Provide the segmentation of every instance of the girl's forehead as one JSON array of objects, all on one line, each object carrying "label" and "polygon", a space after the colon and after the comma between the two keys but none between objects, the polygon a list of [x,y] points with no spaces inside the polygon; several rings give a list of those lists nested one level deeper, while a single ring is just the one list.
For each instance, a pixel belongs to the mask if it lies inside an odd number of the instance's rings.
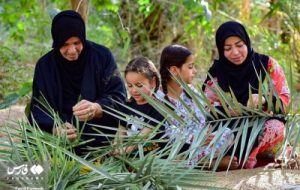
[{"label": "girl's forehead", "polygon": [[131,71],[127,73],[126,74],[125,76],[126,80],[141,80],[148,79],[148,78],[145,74]]}]

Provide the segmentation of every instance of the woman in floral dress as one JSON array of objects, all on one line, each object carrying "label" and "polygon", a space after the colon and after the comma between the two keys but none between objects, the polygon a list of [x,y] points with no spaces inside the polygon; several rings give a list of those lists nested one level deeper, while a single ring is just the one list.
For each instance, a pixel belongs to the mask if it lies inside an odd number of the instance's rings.
[{"label": "woman in floral dress", "polygon": [[[219,55],[219,59],[215,60],[209,71],[203,88],[207,97],[215,107],[222,109],[221,104],[214,90],[217,84],[226,93],[230,94],[231,89],[239,103],[250,108],[256,109],[261,106],[263,110],[269,113],[276,113],[285,114],[290,101],[290,97],[289,90],[285,76],[282,69],[275,59],[269,56],[257,53],[252,49],[250,39],[243,25],[234,21],[229,21],[222,24],[218,29],[216,33],[216,43]],[[282,143],[284,139],[284,133],[285,129],[284,120],[276,117],[269,117],[266,121],[252,148],[248,158],[244,164],[244,168],[253,168],[257,163],[258,155],[268,155],[274,157],[278,148]],[[268,93],[259,98],[259,83],[260,77],[264,83],[270,83]],[[234,162],[237,162],[240,150],[236,150]],[[266,101],[270,97],[272,98],[272,105],[268,105],[271,101]],[[238,116],[232,109],[231,116]],[[274,108],[278,107],[279,104],[279,109]]]}]

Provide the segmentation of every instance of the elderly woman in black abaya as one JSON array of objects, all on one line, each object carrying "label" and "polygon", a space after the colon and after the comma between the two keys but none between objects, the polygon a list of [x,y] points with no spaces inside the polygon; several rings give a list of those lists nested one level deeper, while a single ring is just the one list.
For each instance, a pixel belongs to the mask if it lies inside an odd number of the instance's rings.
[{"label": "elderly woman in black abaya", "polygon": [[[113,56],[108,48],[90,41],[86,40],[85,23],[79,14],[75,11],[67,10],[59,13],[53,18],[51,32],[53,41],[52,50],[39,59],[36,65],[33,83],[33,88],[31,106],[31,115],[28,117],[32,124],[34,119],[41,129],[50,133],[57,135],[67,135],[67,138],[72,141],[78,137],[75,129],[76,117],[80,122],[80,126],[87,122],[83,129],[82,140],[93,140],[82,147],[76,149],[78,154],[83,154],[84,148],[88,146],[100,146],[106,144],[107,136],[89,135],[97,133],[90,124],[94,124],[108,126],[117,126],[117,121],[102,111],[107,107],[116,107],[114,101],[123,102],[126,100],[126,93],[124,84],[120,76],[115,62]],[[64,125],[63,127],[55,124],[50,112],[47,109],[40,101],[43,96],[54,111],[58,114]],[[107,130],[101,129],[104,134],[113,132]]]},{"label": "elderly woman in black abaya", "polygon": [[[219,55],[219,59],[215,60],[208,72],[212,78],[208,76],[205,82],[204,89],[206,95],[213,105],[223,110],[221,104],[214,90],[217,83],[225,93],[230,94],[230,88],[240,104],[251,108],[258,108],[260,101],[264,111],[276,113],[274,109],[277,101],[281,106],[277,113],[285,113],[290,101],[289,91],[283,70],[276,60],[269,56],[257,53],[252,49],[250,39],[243,25],[234,21],[229,21],[222,24],[218,29],[216,33],[216,43]],[[273,158],[284,139],[284,132],[285,130],[284,121],[275,117],[270,117],[264,124],[262,130],[258,136],[250,153],[249,157],[245,162],[244,168],[253,168],[257,163],[259,155],[261,156]],[[264,82],[269,82],[269,87],[274,86],[274,93],[270,88],[267,95],[273,97],[272,105],[267,105],[266,96],[259,97],[259,74]],[[233,169],[238,167],[237,157],[240,155],[240,145],[238,145],[231,167]],[[251,89],[251,97],[249,97],[249,89]],[[266,80],[268,74],[271,80]],[[232,109],[232,116],[236,115]],[[268,108],[274,108],[269,111]],[[227,160],[229,162],[230,155]],[[239,158],[243,160],[245,158]]]}]

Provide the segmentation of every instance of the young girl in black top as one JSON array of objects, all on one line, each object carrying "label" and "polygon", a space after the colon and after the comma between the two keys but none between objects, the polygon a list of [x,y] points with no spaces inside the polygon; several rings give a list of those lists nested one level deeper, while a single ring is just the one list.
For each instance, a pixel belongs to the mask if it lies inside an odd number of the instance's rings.
[{"label": "young girl in black top", "polygon": [[[164,132],[164,128],[161,124],[164,119],[162,115],[149,104],[142,94],[154,97],[152,93],[157,91],[160,84],[160,80],[158,72],[156,68],[152,62],[148,58],[144,57],[140,57],[134,59],[130,61],[126,67],[124,74],[127,85],[128,91],[131,97],[125,104],[127,106],[122,106],[121,112],[126,114],[127,116],[120,121],[120,124],[125,127],[127,131],[125,135],[132,136],[138,135],[141,136],[145,136],[145,139],[151,133],[153,129],[159,125],[161,125],[157,133],[153,139],[161,138]],[[141,142],[146,144],[143,145],[144,154],[145,153],[156,149],[162,146],[157,143],[149,143]],[[138,148],[136,145],[132,145],[126,147],[121,150],[116,151],[115,153],[131,153]]]}]

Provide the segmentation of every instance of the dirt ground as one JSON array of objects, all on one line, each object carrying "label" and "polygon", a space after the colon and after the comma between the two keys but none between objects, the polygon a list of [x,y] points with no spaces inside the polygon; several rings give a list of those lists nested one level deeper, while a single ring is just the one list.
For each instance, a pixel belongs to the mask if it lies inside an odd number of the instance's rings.
[{"label": "dirt ground", "polygon": [[[206,185],[214,186],[217,189],[225,188],[226,189],[253,190],[300,190],[300,169],[293,170],[287,169],[274,169],[257,168],[249,170],[238,170],[226,172],[216,172],[216,180]],[[0,110],[0,127],[6,126],[11,127],[17,127],[17,121],[25,118],[24,113],[24,106],[15,105],[7,109]],[[0,140],[6,137],[1,138],[1,132],[0,135]]]},{"label": "dirt ground", "polygon": [[[13,127],[17,127],[18,125],[18,121],[20,121],[23,119],[25,119],[25,116],[24,111],[25,107],[20,105],[15,105],[9,108],[0,110],[0,127],[8,126],[8,128]],[[1,136],[1,131],[0,133],[0,138]]]},{"label": "dirt ground", "polygon": [[25,107],[21,105],[14,105],[9,108],[0,110],[0,126],[2,126],[2,125],[6,120],[6,122],[11,119],[18,119],[24,117],[24,111]]},{"label": "dirt ground", "polygon": [[216,187],[229,189],[248,190],[300,190],[300,169],[293,170],[289,169],[274,169],[254,168],[256,169],[244,170],[238,170],[227,172],[229,173],[223,172],[217,172],[216,175],[217,179],[212,185]]}]

